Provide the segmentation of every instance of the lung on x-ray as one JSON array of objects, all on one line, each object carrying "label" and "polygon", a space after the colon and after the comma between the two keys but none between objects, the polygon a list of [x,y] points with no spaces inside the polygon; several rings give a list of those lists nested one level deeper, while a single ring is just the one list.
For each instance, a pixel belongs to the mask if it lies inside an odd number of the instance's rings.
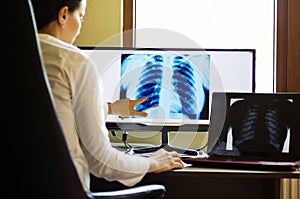
[{"label": "lung on x-ray", "polygon": [[159,119],[174,119],[191,120],[208,119],[209,115],[210,66],[210,55],[204,54],[179,54],[168,52],[157,52],[159,53],[122,54],[121,63],[120,98],[128,98],[132,99],[147,98],[145,102],[135,107],[136,110],[143,111],[148,113],[148,118]]}]

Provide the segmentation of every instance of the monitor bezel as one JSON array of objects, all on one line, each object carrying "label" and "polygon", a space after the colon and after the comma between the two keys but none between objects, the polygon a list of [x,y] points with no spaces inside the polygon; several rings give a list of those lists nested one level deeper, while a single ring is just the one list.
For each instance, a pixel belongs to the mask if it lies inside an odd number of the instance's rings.
[{"label": "monitor bezel", "polygon": [[[78,46],[79,49],[84,50],[103,50],[110,51],[108,50],[125,51],[171,51],[175,52],[180,51],[189,51],[193,52],[197,51],[206,52],[248,52],[252,54],[252,74],[251,91],[244,91],[249,92],[255,93],[256,67],[256,49],[243,49],[235,48],[237,49],[232,48],[228,49],[222,48],[218,49],[216,48],[180,48],[182,47],[176,48],[156,48],[150,47],[152,48],[142,47],[119,47],[89,46]],[[122,118],[115,116],[107,116],[107,123],[124,123],[128,124],[132,123],[141,124],[141,123],[148,126],[170,126],[193,125],[202,125],[206,126],[209,125],[210,118],[207,119],[207,120],[180,121],[176,120],[166,120],[162,122],[159,120],[157,121],[149,119],[131,118]],[[208,108],[211,109],[211,104]],[[210,99],[212,95],[210,92]],[[209,112],[209,117],[210,117],[210,111]],[[241,92],[240,90],[236,92]]]}]

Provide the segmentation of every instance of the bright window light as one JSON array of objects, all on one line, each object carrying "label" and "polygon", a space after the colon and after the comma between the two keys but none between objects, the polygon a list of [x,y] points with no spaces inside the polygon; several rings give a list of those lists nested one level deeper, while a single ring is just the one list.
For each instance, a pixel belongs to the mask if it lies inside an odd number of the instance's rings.
[{"label": "bright window light", "polygon": [[[256,49],[256,88],[255,92],[274,92],[274,44],[275,4],[274,0],[189,0],[136,0],[136,29],[155,28],[172,30],[184,35],[196,42],[202,48],[215,48],[238,49]],[[138,31],[135,36],[138,37]],[[136,43],[137,47],[140,44]]]}]

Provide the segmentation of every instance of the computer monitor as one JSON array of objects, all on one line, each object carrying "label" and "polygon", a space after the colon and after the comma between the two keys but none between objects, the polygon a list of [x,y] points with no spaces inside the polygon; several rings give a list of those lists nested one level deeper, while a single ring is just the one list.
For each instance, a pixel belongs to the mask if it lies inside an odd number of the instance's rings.
[{"label": "computer monitor", "polygon": [[208,132],[208,144],[207,153],[212,156],[215,155],[225,157],[250,158],[251,160],[255,159],[266,160],[270,159],[275,160],[299,160],[300,156],[300,152],[299,142],[300,136],[298,132],[300,126],[298,120],[298,114],[300,110],[300,93],[260,93],[214,92],[212,98],[212,111],[210,124]]},{"label": "computer monitor", "polygon": [[255,49],[217,49],[183,48],[133,48],[111,47],[79,47],[83,50],[86,51],[98,66],[104,86],[104,97],[106,101],[112,102],[122,98],[136,99],[146,97],[146,101],[136,107],[136,110],[148,112],[148,117],[142,117],[121,118],[115,115],[108,116],[107,122],[118,122],[141,123],[150,124],[154,123],[169,124],[209,124],[211,94],[216,91],[247,92],[255,92]]}]

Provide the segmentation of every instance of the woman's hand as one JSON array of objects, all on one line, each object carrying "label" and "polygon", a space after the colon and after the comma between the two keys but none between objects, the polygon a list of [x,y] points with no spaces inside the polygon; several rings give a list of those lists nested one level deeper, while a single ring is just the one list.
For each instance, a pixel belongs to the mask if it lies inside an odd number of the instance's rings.
[{"label": "woman's hand", "polygon": [[111,114],[118,115],[121,117],[126,117],[135,116],[146,117],[147,115],[147,113],[134,110],[134,107],[137,105],[142,103],[148,99],[146,98],[140,98],[142,99],[133,100],[127,99],[123,99],[116,101],[113,103],[108,103],[108,114]]},{"label": "woman's hand", "polygon": [[173,169],[177,168],[179,169],[184,167],[184,165],[179,154],[176,152],[175,151],[171,152],[167,152],[167,151],[163,149],[159,149],[158,151],[149,156],[150,162],[149,172],[155,173],[159,173]]}]

